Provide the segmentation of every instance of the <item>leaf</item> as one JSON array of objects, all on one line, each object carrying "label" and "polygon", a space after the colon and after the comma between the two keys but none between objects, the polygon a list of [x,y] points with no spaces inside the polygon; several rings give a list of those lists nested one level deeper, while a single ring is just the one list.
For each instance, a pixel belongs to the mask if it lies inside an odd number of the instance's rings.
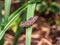
[{"label": "leaf", "polygon": [[51,11],[55,13],[59,13],[59,8],[55,6],[51,6]]},{"label": "leaf", "polygon": [[14,33],[16,33],[18,26],[19,22],[20,24],[21,18],[19,16],[15,21],[15,22],[11,24],[11,28]]},{"label": "leaf", "polygon": [[[12,25],[11,23],[11,27],[14,33],[15,33],[17,28],[19,21],[17,24],[16,20],[17,21],[19,20],[17,18],[19,17],[17,17],[13,23]],[[28,4],[26,3],[25,5],[21,7],[21,8],[19,8],[14,12],[10,15],[12,16],[9,16],[8,21],[10,21],[12,17],[13,18],[15,15],[15,14],[19,13],[22,8],[22,7],[24,7]]]},{"label": "leaf", "polygon": [[[33,17],[36,4],[37,3],[33,3],[28,5],[27,14],[27,19],[25,20],[27,20],[32,17]],[[31,26],[27,28],[26,29],[26,45],[31,45],[31,39],[32,27]]]},{"label": "leaf", "polygon": [[22,32],[23,28],[18,26],[18,28],[15,34],[14,38],[13,45],[17,45],[18,39]]},{"label": "leaf", "polygon": [[4,14],[5,18],[6,23],[8,20],[8,18],[10,13],[11,1],[12,0],[5,0],[5,16]]},{"label": "leaf", "polygon": [[13,16],[3,29],[0,33],[0,40],[1,40],[7,30],[11,25],[18,16],[19,18],[19,16],[22,12],[23,11],[27,8],[28,3],[25,3],[25,5],[23,5],[19,11],[21,11],[16,13],[18,14],[14,13],[16,14],[12,13],[16,16]]},{"label": "leaf", "polygon": [[0,41],[0,45],[4,45],[4,35]]},{"label": "leaf", "polygon": [[[0,3],[0,31],[1,33],[1,29],[2,17],[2,9],[1,0]],[[0,41],[0,45],[4,45],[4,37],[2,37],[2,39]]]},{"label": "leaf", "polygon": [[36,11],[41,12],[45,11],[46,7],[46,6],[41,4],[37,4],[36,9]]},{"label": "leaf", "polygon": [[55,13],[59,13],[60,10],[59,9],[57,6],[57,3],[53,2],[54,3],[51,3],[50,7],[52,12]]},{"label": "leaf", "polygon": [[2,18],[2,6],[0,1],[0,30],[1,32],[1,28]]},{"label": "leaf", "polygon": [[[23,30],[23,28],[19,26],[18,27],[18,28],[15,34],[13,42],[13,45],[17,45],[18,39],[21,34],[21,33]],[[24,10],[23,16],[22,14],[21,19],[20,24],[21,22],[21,21],[25,21],[26,14]]]},{"label": "leaf", "polygon": [[24,8],[27,4],[28,5],[27,1],[26,4],[23,4],[25,5],[19,8],[10,15],[8,21],[10,21],[16,14],[20,12],[20,10]]}]

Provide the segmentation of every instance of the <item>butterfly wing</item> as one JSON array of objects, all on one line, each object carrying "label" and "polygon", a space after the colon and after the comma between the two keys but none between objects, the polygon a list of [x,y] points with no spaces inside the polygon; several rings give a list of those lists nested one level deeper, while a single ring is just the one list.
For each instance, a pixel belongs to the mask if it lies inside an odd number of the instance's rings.
[{"label": "butterfly wing", "polygon": [[38,18],[38,16],[35,16],[31,18],[27,20],[29,21],[23,22],[21,22],[20,26],[22,27],[26,27],[30,26],[34,23],[35,23]]}]

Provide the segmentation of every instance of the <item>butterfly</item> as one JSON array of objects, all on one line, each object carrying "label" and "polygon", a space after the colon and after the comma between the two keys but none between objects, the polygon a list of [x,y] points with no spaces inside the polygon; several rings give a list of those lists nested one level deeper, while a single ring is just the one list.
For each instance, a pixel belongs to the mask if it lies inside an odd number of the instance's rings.
[{"label": "butterfly", "polygon": [[28,21],[22,22],[20,23],[20,27],[28,27],[35,23],[38,18],[38,16],[33,16],[35,17],[30,17],[32,18],[28,19]]}]

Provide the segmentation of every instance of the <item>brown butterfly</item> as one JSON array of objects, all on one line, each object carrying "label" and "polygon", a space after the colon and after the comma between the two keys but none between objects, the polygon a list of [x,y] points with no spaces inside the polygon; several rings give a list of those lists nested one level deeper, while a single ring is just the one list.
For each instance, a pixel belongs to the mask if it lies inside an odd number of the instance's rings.
[{"label": "brown butterfly", "polygon": [[30,26],[35,23],[38,18],[38,16],[33,16],[35,17],[30,17],[32,18],[28,19],[28,21],[22,22],[20,23],[20,27],[26,27]]}]

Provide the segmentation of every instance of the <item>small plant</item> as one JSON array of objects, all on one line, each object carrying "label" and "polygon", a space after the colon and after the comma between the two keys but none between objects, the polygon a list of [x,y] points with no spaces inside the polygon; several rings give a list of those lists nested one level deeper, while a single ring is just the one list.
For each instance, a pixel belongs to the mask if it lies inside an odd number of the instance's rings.
[{"label": "small plant", "polygon": [[[58,8],[56,3],[55,2],[51,2],[44,0],[31,0],[27,1],[29,0],[25,1],[20,0],[19,2],[21,2],[21,1],[25,3],[21,5],[23,6],[20,7],[10,15],[10,14],[11,0],[5,0],[5,5],[4,10],[5,8],[5,13],[3,17],[2,14],[2,7],[1,0],[0,1],[0,45],[4,45],[4,36],[6,31],[11,27],[13,31],[15,34],[13,45],[17,45],[18,38],[20,34],[22,31],[22,30],[24,27],[19,26],[21,22],[26,21],[26,23],[30,21],[27,19],[31,19],[30,18],[34,16],[34,14],[35,10],[39,12],[40,13],[44,13],[45,15],[45,16],[49,14],[51,12],[55,14],[59,14],[60,12],[60,8]],[[26,45],[31,45],[31,39],[32,27],[33,26],[29,25],[28,26],[26,29]],[[22,12],[23,14],[21,17]],[[32,18],[32,19],[33,19],[34,18]],[[33,23],[34,23],[34,22],[33,21]]]}]

